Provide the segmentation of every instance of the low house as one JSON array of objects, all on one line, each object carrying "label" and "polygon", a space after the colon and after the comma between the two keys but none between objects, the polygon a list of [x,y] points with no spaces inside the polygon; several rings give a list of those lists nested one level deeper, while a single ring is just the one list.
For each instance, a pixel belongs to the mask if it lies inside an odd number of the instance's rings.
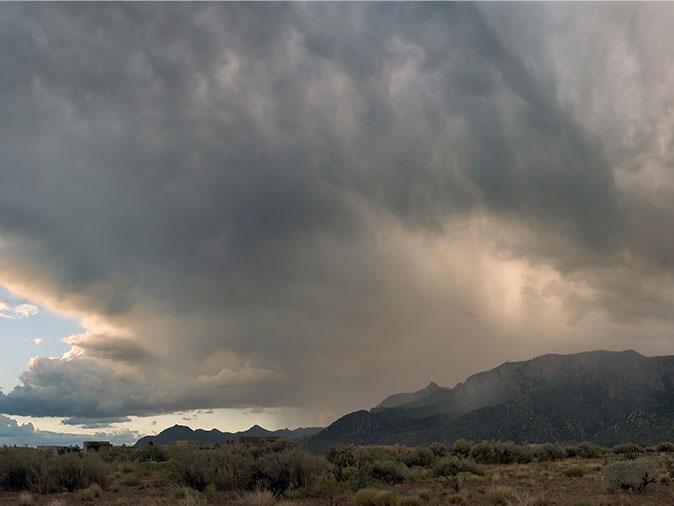
[{"label": "low house", "polygon": [[83,441],[84,452],[98,452],[112,448],[112,444],[107,441]]}]

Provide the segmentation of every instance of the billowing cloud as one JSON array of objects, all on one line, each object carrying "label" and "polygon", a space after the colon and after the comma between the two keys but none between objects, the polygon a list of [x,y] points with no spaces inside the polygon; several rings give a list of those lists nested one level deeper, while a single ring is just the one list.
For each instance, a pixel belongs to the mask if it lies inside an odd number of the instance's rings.
[{"label": "billowing cloud", "polygon": [[531,354],[602,346],[660,352],[671,348],[673,197],[671,104],[674,80],[672,56],[663,49],[674,10],[666,5],[587,6],[472,4],[114,5],[7,5],[0,6],[0,111],[4,119],[0,139],[0,282],[23,296],[81,320],[88,332],[65,339],[72,349],[63,358],[33,358],[16,389],[0,395],[0,413],[94,420],[194,409],[297,406],[317,416],[368,405],[385,393],[434,380],[448,384],[504,358],[525,358]]},{"label": "billowing cloud", "polygon": [[33,316],[39,313],[38,307],[32,304],[25,303],[13,305],[6,302],[0,301],[0,318],[7,319],[21,319]]}]

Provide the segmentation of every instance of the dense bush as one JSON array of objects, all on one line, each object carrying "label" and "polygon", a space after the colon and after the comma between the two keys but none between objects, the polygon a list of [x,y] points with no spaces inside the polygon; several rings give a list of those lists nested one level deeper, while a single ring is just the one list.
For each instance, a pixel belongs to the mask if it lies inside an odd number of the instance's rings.
[{"label": "dense bush", "polygon": [[458,439],[460,440],[455,441],[451,448],[451,454],[456,456],[463,457],[467,457],[470,455],[471,447],[471,443],[463,439]]},{"label": "dense bush", "polygon": [[631,443],[615,445],[611,450],[615,454],[619,455],[629,460],[637,459],[642,452],[641,446]]},{"label": "dense bush", "polygon": [[357,492],[354,498],[355,504],[359,506],[394,506],[398,503],[398,498],[395,492],[370,488],[366,488]]},{"label": "dense bush", "polygon": [[426,467],[432,466],[436,459],[436,454],[430,447],[419,447],[403,455],[402,462],[409,467],[415,466]]},{"label": "dense bush", "polygon": [[608,490],[623,489],[627,489],[639,492],[643,492],[649,484],[656,482],[657,471],[653,463],[645,459],[634,459],[636,460],[619,461],[608,464],[602,471],[602,481],[604,485]]},{"label": "dense bush", "polygon": [[37,486],[41,478],[45,473],[45,463],[37,452],[31,449],[13,448],[0,449],[0,487],[5,490],[15,491],[28,490],[32,489]]},{"label": "dense bush", "polygon": [[170,457],[169,453],[165,447],[158,445],[148,445],[134,451],[134,456],[135,460],[139,462],[163,462],[168,461]]},{"label": "dense bush", "polygon": [[478,462],[486,464],[498,464],[527,463],[536,459],[531,447],[518,445],[510,442],[482,442],[474,445],[470,451],[470,456]]},{"label": "dense bush", "polygon": [[565,447],[565,457],[570,458],[576,457],[586,459],[597,458],[601,458],[605,453],[605,449],[597,445],[590,443],[581,443],[581,444],[570,446]]},{"label": "dense bush", "polygon": [[55,455],[48,453],[26,448],[5,448],[0,451],[0,487],[4,490],[31,490],[44,493],[63,490],[72,491],[90,486],[94,483],[104,488],[109,482],[109,470],[106,464],[96,455],[84,455],[79,452]]},{"label": "dense bush", "polygon": [[454,491],[458,492],[460,483],[459,482],[459,473],[470,473],[481,476],[485,473],[483,471],[473,460],[457,457],[448,457],[437,462],[433,469],[434,476],[441,479],[447,483]]},{"label": "dense bush", "polygon": [[307,491],[317,482],[328,474],[328,466],[326,460],[293,447],[268,447],[229,447],[217,450],[180,448],[173,448],[170,463],[173,479],[179,484],[201,491],[211,486],[218,490],[243,490],[266,489],[278,494],[291,490]]},{"label": "dense bush", "polygon": [[366,466],[366,472],[372,480],[379,481],[390,484],[402,483],[405,479],[407,469],[404,464],[392,461],[376,461]]},{"label": "dense bush", "polygon": [[104,488],[108,485],[110,477],[109,469],[98,455],[84,455],[77,453],[71,453],[63,456],[56,461],[51,462],[49,472],[49,476],[57,488],[61,488],[71,491],[86,488],[93,484],[96,484]]},{"label": "dense bush", "polygon": [[[119,483],[137,487],[151,479],[153,483],[174,484],[201,492],[228,491],[239,493],[256,490],[267,490],[277,496],[293,499],[318,496],[330,498],[344,491],[426,480],[431,477],[445,481],[456,490],[469,479],[480,479],[465,473],[484,475],[481,465],[504,465],[533,462],[545,462],[567,458],[604,458],[621,461],[606,466],[604,480],[607,486],[641,491],[656,478],[653,469],[643,467],[648,463],[637,458],[643,450],[637,445],[619,445],[610,450],[588,443],[564,446],[553,444],[519,445],[514,443],[486,441],[475,443],[460,440],[450,445],[434,444],[427,447],[383,446],[336,446],[323,457],[307,453],[299,443],[285,441],[258,445],[227,445],[223,448],[203,449],[180,446],[149,446],[139,449],[115,448],[97,455],[71,452],[61,454],[24,448],[0,448],[0,489],[43,493],[89,489],[83,497],[108,487],[114,473]],[[563,471],[567,476],[580,476],[590,468],[576,465]],[[661,452],[671,451],[670,445],[664,443],[653,448]],[[667,470],[674,476],[674,464],[666,460]]]}]

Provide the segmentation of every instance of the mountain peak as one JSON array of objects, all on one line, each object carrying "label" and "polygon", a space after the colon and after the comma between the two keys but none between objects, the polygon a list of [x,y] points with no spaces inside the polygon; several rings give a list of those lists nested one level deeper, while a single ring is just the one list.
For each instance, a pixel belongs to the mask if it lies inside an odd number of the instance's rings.
[{"label": "mountain peak", "polygon": [[[310,448],[319,449],[336,444],[426,444],[434,441],[452,442],[460,438],[471,440],[509,440],[519,442],[570,441],[591,441],[609,445],[629,441],[648,444],[674,436],[674,356],[649,357],[632,350],[614,351],[596,350],[570,354],[547,354],[524,361],[508,362],[489,370],[473,374],[453,388],[441,388],[433,381],[417,392],[392,394],[369,412],[356,412],[341,418],[309,441]],[[655,420],[652,427],[646,423],[634,425],[634,419]]]}]

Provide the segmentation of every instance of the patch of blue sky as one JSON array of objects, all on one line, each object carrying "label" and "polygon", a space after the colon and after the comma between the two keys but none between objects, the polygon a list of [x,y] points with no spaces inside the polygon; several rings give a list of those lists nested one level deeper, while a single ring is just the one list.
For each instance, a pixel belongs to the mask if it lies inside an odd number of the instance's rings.
[{"label": "patch of blue sky", "polygon": [[22,310],[14,311],[17,307],[21,308],[23,304],[34,305],[31,301],[14,296],[0,285],[0,342],[5,353],[0,353],[0,388],[6,393],[19,383],[19,377],[25,369],[30,359],[35,356],[60,356],[70,348],[61,341],[63,337],[82,332],[83,328],[76,320],[68,319],[49,311],[44,307],[36,305],[38,311],[27,310],[25,305]]}]

